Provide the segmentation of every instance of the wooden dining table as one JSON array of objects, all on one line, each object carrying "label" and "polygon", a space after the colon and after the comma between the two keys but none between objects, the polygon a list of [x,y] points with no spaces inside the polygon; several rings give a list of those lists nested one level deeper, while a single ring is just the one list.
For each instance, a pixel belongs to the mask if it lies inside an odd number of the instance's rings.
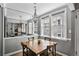
[{"label": "wooden dining table", "polygon": [[[56,46],[57,42],[50,41],[42,39],[36,39],[32,40],[28,40],[23,42],[21,42],[22,46],[26,46],[22,48],[27,48],[27,47],[37,55],[39,56],[47,47],[47,46],[52,45],[54,45],[55,51],[55,56],[56,54]],[[23,51],[24,53],[24,50]]]}]

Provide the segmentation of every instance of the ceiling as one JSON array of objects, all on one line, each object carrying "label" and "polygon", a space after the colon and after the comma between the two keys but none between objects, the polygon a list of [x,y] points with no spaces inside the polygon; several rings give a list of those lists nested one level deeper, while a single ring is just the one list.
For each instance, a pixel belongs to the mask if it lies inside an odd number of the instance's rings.
[{"label": "ceiling", "polygon": [[[7,8],[11,8],[11,9],[6,9],[6,16],[11,18],[19,19],[19,16],[22,16],[22,18],[23,20],[27,20],[33,17],[33,14],[34,14],[34,4],[33,3],[8,3],[6,5]],[[70,10],[73,10],[74,9],[74,7],[72,3],[37,3],[37,15],[41,15],[49,11],[50,11],[54,9],[63,6],[63,5],[68,5],[69,6]],[[19,12],[19,11],[22,11],[22,12]],[[13,9],[12,11],[11,9]],[[18,10],[18,11],[15,11]],[[25,12],[23,13],[23,12]]]}]

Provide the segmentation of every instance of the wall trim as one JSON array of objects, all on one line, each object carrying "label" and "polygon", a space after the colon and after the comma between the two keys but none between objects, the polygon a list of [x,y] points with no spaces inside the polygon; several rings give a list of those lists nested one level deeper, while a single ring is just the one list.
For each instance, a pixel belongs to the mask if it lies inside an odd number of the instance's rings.
[{"label": "wall trim", "polygon": [[[6,54],[3,55],[5,56],[10,56],[14,54],[18,53],[22,51],[22,49],[17,51],[16,51]],[[58,51],[56,51],[56,53],[61,55],[64,56],[69,56],[65,54]]]},{"label": "wall trim", "polygon": [[5,56],[10,56],[14,54],[18,53],[22,51],[22,48],[21,50],[16,51],[9,53],[3,55]]},{"label": "wall trim", "polygon": [[61,55],[62,56],[69,56],[66,54],[62,53],[58,51],[56,51],[56,53]]}]

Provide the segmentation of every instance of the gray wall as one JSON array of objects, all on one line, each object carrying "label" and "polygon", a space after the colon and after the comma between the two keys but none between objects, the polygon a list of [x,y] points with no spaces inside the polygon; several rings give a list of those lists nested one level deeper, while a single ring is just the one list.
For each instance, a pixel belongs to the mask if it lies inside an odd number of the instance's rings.
[{"label": "gray wall", "polygon": [[[59,52],[60,52],[69,56],[72,56],[72,53],[70,52],[73,52],[71,46],[71,40],[64,40],[56,39],[52,38],[51,41],[57,42],[56,50]],[[40,37],[43,39],[44,39],[44,37]],[[48,38],[47,40],[49,40]]]},{"label": "gray wall", "polygon": [[71,40],[62,40],[54,39],[51,41],[56,41],[57,43],[57,47],[56,45],[57,51],[58,51],[65,54],[70,56],[71,54]]},{"label": "gray wall", "polygon": [[0,56],[4,54],[2,54],[3,48],[3,42],[2,44],[3,40],[3,33],[2,35],[3,31],[3,9],[4,8],[0,7]]},{"label": "gray wall", "polygon": [[71,42],[72,46],[72,54],[78,56],[79,56],[79,9],[78,9],[72,12],[72,28],[71,26],[72,30],[72,44]]},{"label": "gray wall", "polygon": [[5,40],[5,54],[11,53],[22,49],[21,43],[22,41],[26,41],[27,39],[28,38],[23,38],[19,37],[21,38],[10,38]]},{"label": "gray wall", "polygon": [[[22,41],[26,41],[28,39],[26,38],[15,38],[13,39],[6,39],[5,42],[5,54],[11,53],[22,49],[21,43]],[[62,40],[54,39],[51,41],[56,41],[57,43],[57,51],[61,52],[68,55],[71,55],[71,41],[69,39],[68,41]]]},{"label": "gray wall", "polygon": [[71,12],[69,8],[67,8],[67,38],[71,38]]},{"label": "gray wall", "polygon": [[71,54],[74,55],[75,55],[75,13],[73,11],[72,13],[71,20],[72,18],[71,23]]}]

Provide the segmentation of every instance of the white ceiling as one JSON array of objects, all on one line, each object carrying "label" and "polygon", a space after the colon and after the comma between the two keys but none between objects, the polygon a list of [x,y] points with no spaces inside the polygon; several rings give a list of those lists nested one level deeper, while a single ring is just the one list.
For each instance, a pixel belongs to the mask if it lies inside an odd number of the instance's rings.
[{"label": "white ceiling", "polygon": [[[26,13],[19,12],[12,10],[7,9],[7,15],[5,16],[11,17],[12,19],[12,17],[17,19],[18,18],[19,20],[19,16],[22,16],[22,19],[26,20],[32,18],[32,16],[34,13],[34,4],[32,3],[8,3],[7,2],[6,7],[10,8],[21,11],[26,12]],[[75,9],[74,8],[73,4],[69,3],[37,3],[37,15],[40,15],[45,13],[49,11],[64,5],[68,5],[70,9],[71,10]]]}]

